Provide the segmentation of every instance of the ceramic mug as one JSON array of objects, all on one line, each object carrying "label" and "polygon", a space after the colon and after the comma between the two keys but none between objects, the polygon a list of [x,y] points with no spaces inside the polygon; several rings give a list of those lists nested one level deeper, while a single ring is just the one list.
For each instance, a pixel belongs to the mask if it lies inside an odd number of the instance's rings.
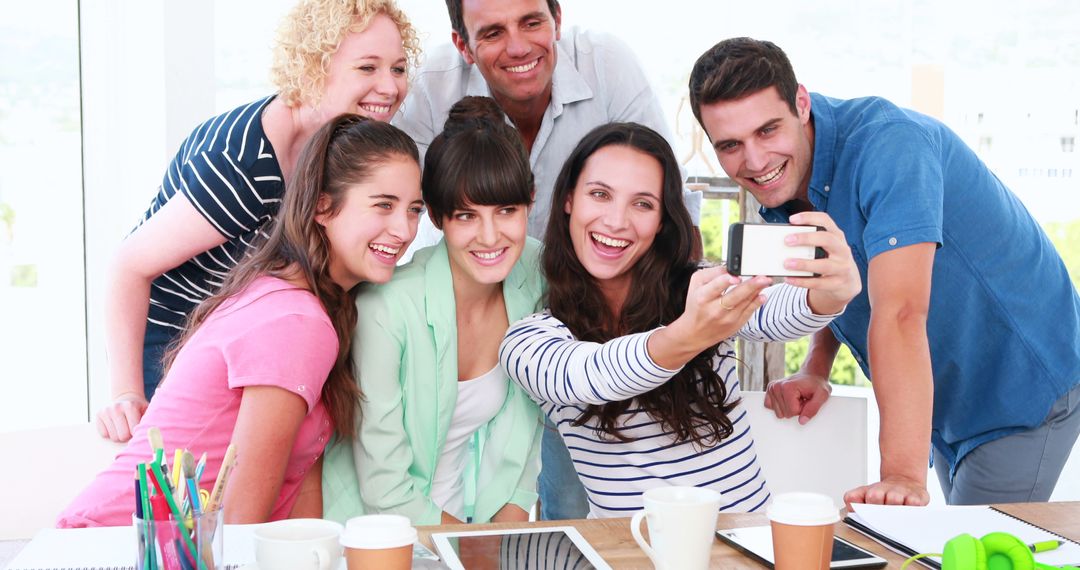
[{"label": "ceramic mug", "polygon": [[343,550],[339,541],[343,526],[337,522],[319,519],[287,519],[259,525],[254,531],[255,555],[259,570],[335,570],[339,565]]},{"label": "ceramic mug", "polygon": [[[643,494],[644,510],[636,513],[631,522],[631,530],[635,540],[658,570],[703,570],[708,568],[722,495],[718,492],[706,488],[673,486],[649,489]],[[651,544],[645,541],[639,528],[643,517],[647,522]]]}]

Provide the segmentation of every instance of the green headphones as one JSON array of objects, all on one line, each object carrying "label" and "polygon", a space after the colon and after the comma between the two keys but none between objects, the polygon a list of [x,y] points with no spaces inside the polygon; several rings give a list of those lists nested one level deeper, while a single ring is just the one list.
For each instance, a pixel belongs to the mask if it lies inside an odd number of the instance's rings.
[{"label": "green headphones", "polygon": [[968,534],[962,534],[948,541],[941,556],[942,560],[942,570],[1063,570],[1080,570],[1071,566],[1056,567],[1035,562],[1033,555],[1027,544],[1016,537],[1007,533],[993,532],[978,539]]}]

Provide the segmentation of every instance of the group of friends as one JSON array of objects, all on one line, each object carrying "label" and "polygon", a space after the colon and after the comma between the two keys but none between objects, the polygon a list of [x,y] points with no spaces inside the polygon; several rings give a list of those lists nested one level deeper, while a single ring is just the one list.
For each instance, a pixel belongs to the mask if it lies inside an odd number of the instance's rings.
[{"label": "group of friends", "polygon": [[[953,132],[938,121],[876,97],[841,100],[806,91],[779,46],[747,37],[722,40],[696,60],[689,81],[689,103],[726,173],[760,202],[765,220],[826,228],[790,237],[790,244],[821,247],[827,258],[785,262],[818,277],[740,279],[701,261],[693,210],[656,96],[630,50],[610,34],[562,27],[559,0],[447,0],[453,43],[419,60],[417,33],[392,0],[301,0],[281,25],[271,74],[278,92],[206,121],[183,142],[147,212],[118,250],[106,299],[112,402],[96,416],[101,436],[130,443],[60,516],[58,526],[127,525],[131,521],[134,467],[150,455],[147,429],[159,427],[166,448],[208,449],[207,473],[216,474],[231,441],[239,452],[224,503],[226,522],[245,523],[292,517],[348,518],[364,513],[398,513],[418,524],[527,520],[539,497],[541,519],[624,516],[642,508],[642,492],[658,485],[695,485],[722,492],[725,511],[757,511],[770,501],[768,483],[757,463],[753,431],[740,399],[734,338],[781,342],[812,334],[809,353],[799,373],[769,385],[765,402],[778,416],[810,421],[829,396],[828,373],[841,342],[848,346],[872,382],[880,410],[881,479],[846,493],[846,502],[927,505],[926,475],[933,464],[949,504],[1047,501],[1080,431],[1080,299],[1057,252],[1022,204]],[[425,216],[442,238],[398,266]]]}]

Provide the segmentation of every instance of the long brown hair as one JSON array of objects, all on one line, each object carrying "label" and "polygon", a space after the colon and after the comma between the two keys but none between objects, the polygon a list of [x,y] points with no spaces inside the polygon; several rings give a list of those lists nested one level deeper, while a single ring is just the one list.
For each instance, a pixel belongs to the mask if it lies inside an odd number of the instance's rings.
[{"label": "long brown hair", "polygon": [[[690,277],[699,266],[692,253],[694,234],[691,218],[683,202],[681,176],[676,158],[667,142],[652,129],[635,123],[613,123],[598,127],[585,136],[569,156],[555,183],[542,260],[548,287],[546,301],[552,315],[562,321],[579,341],[604,342],[617,337],[651,330],[669,324],[681,315],[684,309]],[[615,314],[606,301],[597,282],[576,257],[569,229],[570,215],[565,212],[564,205],[571,197],[587,160],[600,149],[614,145],[626,146],[653,158],[660,164],[663,173],[661,226],[651,248],[632,267],[629,293],[619,314]],[[736,404],[725,404],[727,393],[725,382],[714,370],[712,363],[717,351],[716,344],[697,355],[666,383],[636,398],[590,406],[574,421],[579,427],[596,417],[596,431],[626,442],[619,419],[636,402],[638,407],[663,424],[679,442],[690,441],[705,445],[732,435],[733,427],[728,415]]]},{"label": "long brown hair", "polygon": [[188,318],[184,331],[171,346],[165,358],[166,375],[180,349],[210,314],[224,302],[242,291],[259,276],[268,275],[283,278],[300,277],[320,301],[333,325],[339,341],[338,354],[322,391],[321,398],[331,417],[338,436],[348,439],[354,436],[359,392],[350,356],[351,339],[358,318],[354,301],[356,288],[346,291],[331,279],[329,272],[331,251],[324,227],[315,220],[317,214],[336,215],[342,208],[349,187],[366,181],[375,169],[393,159],[407,157],[418,163],[417,147],[410,137],[395,127],[357,115],[343,114],[330,121],[316,132],[301,152],[296,169],[285,190],[280,211],[264,241],[260,243],[231,270],[220,289],[196,308]]}]

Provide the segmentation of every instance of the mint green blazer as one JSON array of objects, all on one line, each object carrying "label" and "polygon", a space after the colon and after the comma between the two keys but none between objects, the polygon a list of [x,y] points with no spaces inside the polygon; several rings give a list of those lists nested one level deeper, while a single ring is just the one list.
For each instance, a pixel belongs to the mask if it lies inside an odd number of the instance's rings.
[{"label": "mint green blazer", "polygon": [[[324,517],[341,522],[360,514],[393,513],[408,516],[415,525],[440,524],[442,509],[429,499],[434,472],[451,422],[458,394],[456,311],[449,260],[444,242],[417,252],[410,263],[397,269],[391,281],[383,285],[364,285],[357,299],[358,321],[353,347],[353,358],[363,396],[355,442],[335,442],[327,448],[323,469]],[[535,502],[542,415],[535,403],[511,380],[503,408],[479,433],[479,457],[466,472],[466,513],[472,513],[474,522],[487,522],[505,504],[512,503],[528,511]],[[509,323],[513,323],[535,312],[544,287],[539,265],[539,243],[529,237],[521,257],[502,286]]]}]

